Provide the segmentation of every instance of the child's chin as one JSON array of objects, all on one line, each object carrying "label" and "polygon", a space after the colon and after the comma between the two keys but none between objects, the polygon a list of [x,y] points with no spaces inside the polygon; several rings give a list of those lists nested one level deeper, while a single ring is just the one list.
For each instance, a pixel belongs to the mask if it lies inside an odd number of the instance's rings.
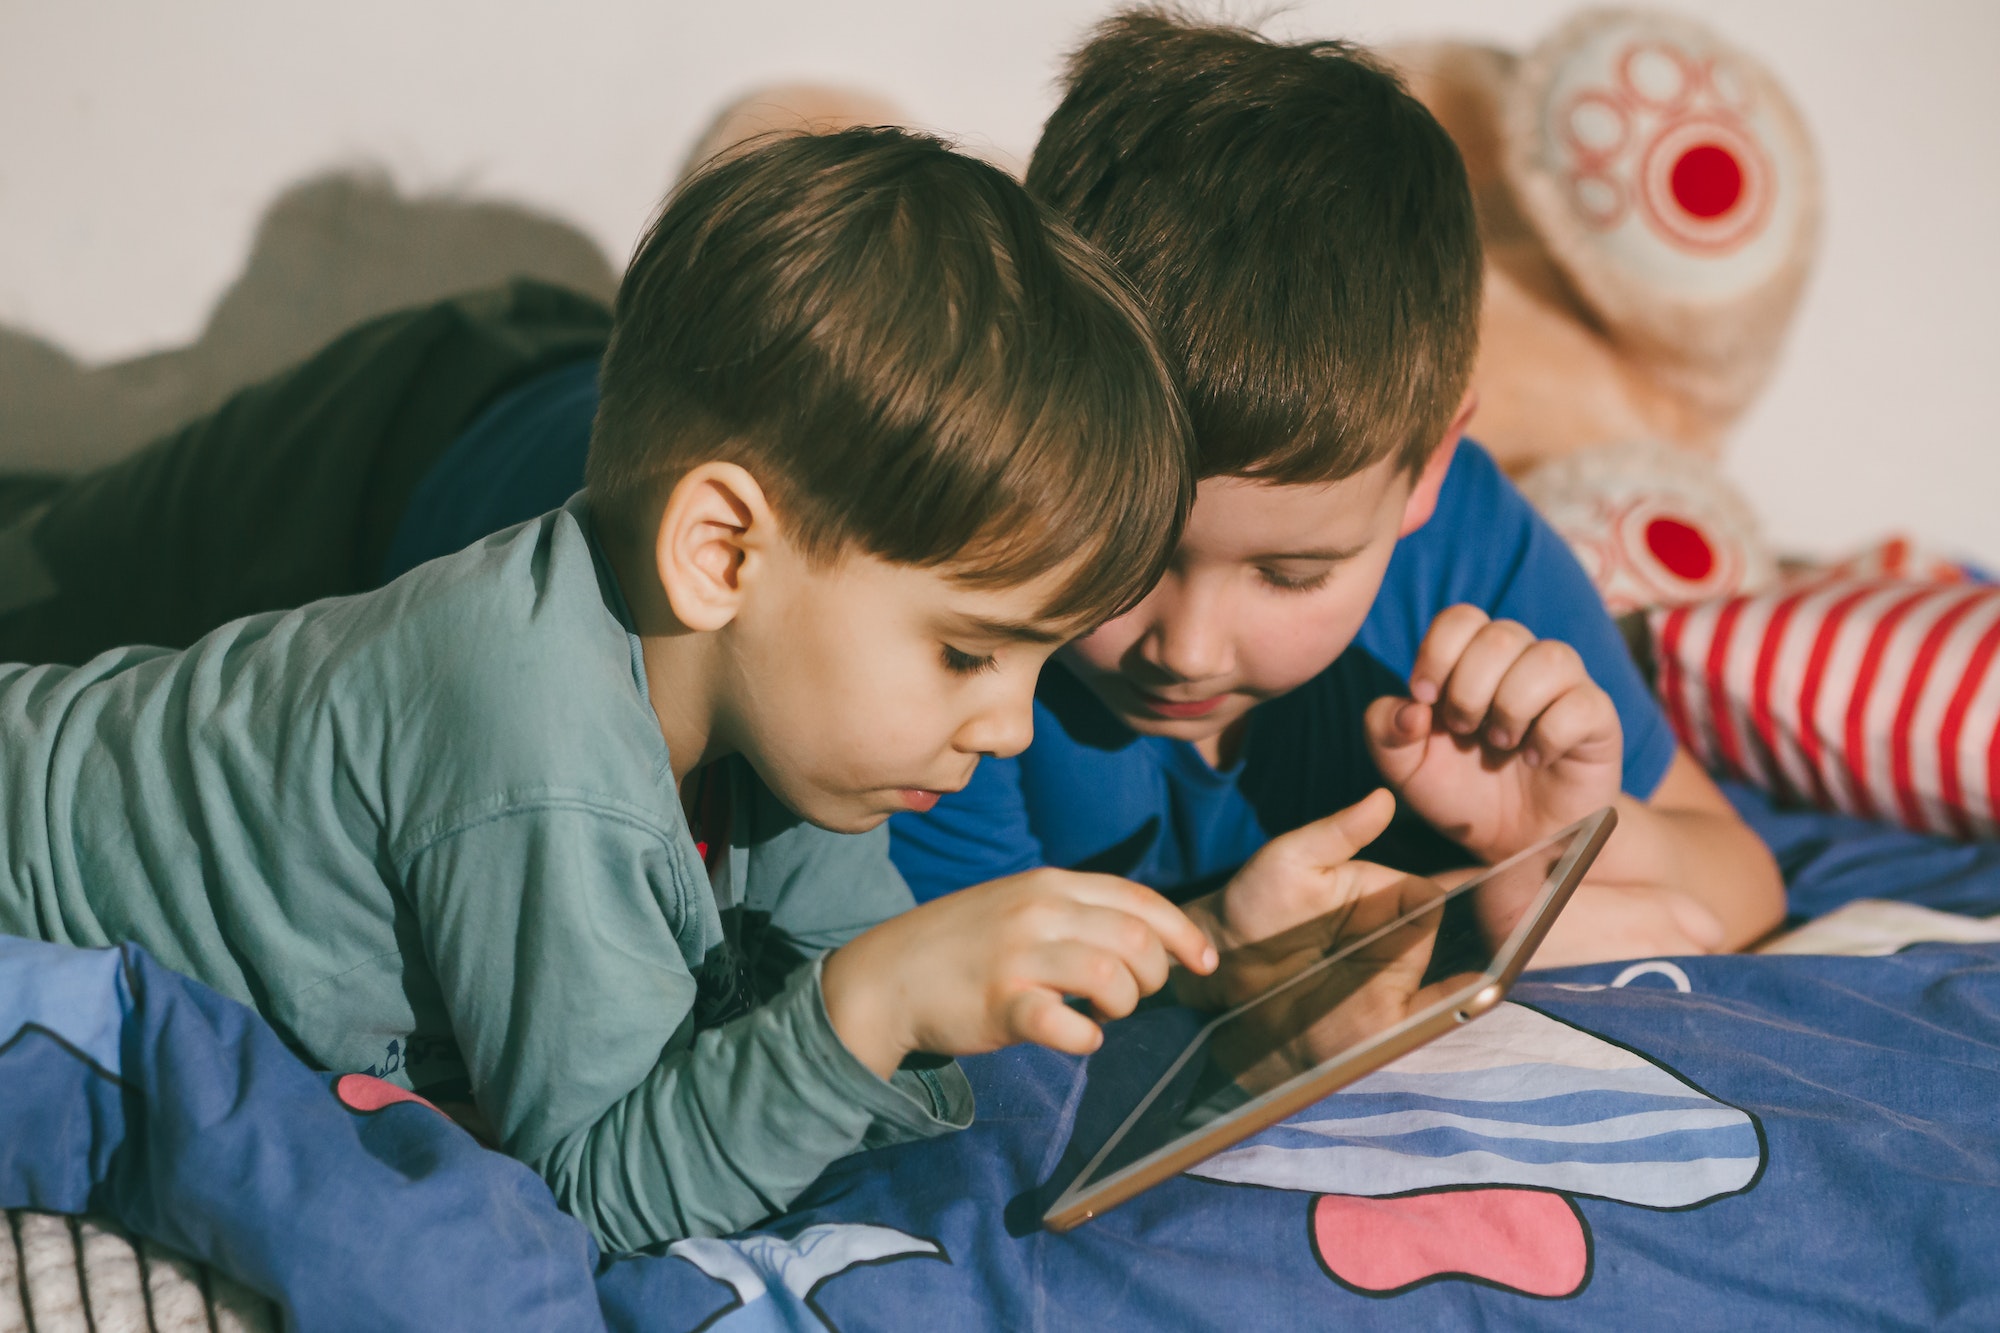
[{"label": "child's chin", "polygon": [[829,808],[820,810],[794,810],[806,821],[826,831],[845,834],[865,833],[885,823],[895,811],[858,809],[850,805],[828,803]]},{"label": "child's chin", "polygon": [[821,819],[815,819],[808,814],[807,820],[830,833],[867,833],[872,829],[880,829],[896,811],[878,811],[852,805],[842,805],[838,811]]},{"label": "child's chin", "polygon": [[880,797],[876,792],[861,796],[845,793],[832,793],[820,790],[779,790],[773,786],[773,793],[786,808],[806,822],[829,832],[853,834],[866,832],[883,824],[896,811],[885,808],[870,797]]}]

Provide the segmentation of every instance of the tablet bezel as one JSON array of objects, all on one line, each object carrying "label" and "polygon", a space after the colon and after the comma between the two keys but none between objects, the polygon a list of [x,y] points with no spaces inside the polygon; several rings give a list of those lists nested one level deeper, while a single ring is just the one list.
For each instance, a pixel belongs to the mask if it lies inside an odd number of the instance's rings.
[{"label": "tablet bezel", "polygon": [[[1480,884],[1565,838],[1572,843],[1548,874],[1538,900],[1499,949],[1487,969],[1463,987],[1370,1040],[1268,1090],[1194,1132],[1161,1147],[1085,1189],[1078,1190],[1217,1026],[1289,987],[1378,934],[1374,933],[1208,1021],[1045,1213],[1042,1224],[1051,1231],[1067,1231],[1271,1125],[1496,1006],[1513,985],[1616,825],[1616,810],[1608,806],[1495,865],[1446,894],[1439,902],[1468,894]],[[1381,929],[1388,930],[1436,907],[1428,904]]]}]

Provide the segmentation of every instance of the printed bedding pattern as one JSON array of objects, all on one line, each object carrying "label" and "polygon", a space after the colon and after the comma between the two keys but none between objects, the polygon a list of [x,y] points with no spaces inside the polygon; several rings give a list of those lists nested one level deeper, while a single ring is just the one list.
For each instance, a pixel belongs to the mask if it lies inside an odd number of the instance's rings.
[{"label": "printed bedding pattern", "polygon": [[[1662,960],[1537,974],[1495,1015],[1065,1237],[1035,1227],[1041,1208],[1171,1045],[1136,1022],[1087,1063],[1028,1048],[967,1062],[981,1105],[972,1131],[838,1163],[790,1213],[750,1232],[605,1264],[533,1176],[430,1111],[303,1068],[253,1015],[159,968],[140,951],[88,952],[0,942],[0,1206],[100,1215],[145,1240],[144,1263],[91,1264],[112,1238],[66,1222],[29,1218],[29,1230],[83,1245],[85,1284],[152,1291],[164,1251],[192,1254],[279,1302],[293,1328],[773,1329],[1270,1327],[1275,1328],[2000,1326],[2000,1124],[2000,951],[1986,918],[2000,912],[2000,843],[1959,843],[1820,813],[1778,812],[1745,788],[1730,791],[1784,863],[1798,916],[1890,924],[1846,954],[1909,942],[1935,917],[1954,938],[1883,957],[1781,956]],[[92,1329],[165,1327],[160,1296],[127,1323],[91,1315]]]}]

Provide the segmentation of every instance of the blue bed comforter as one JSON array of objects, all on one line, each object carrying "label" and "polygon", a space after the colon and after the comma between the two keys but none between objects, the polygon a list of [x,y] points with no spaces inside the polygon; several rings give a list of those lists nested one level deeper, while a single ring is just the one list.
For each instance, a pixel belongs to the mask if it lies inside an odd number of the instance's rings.
[{"label": "blue bed comforter", "polygon": [[[98,1213],[219,1267],[280,1301],[298,1329],[1438,1328],[2000,1327],[2000,946],[1919,946],[1888,958],[1746,957],[1666,960],[1534,974],[1496,1014],[1069,1235],[1048,1235],[1034,1224],[1046,1202],[1147,1079],[1147,1019],[1134,1020],[1091,1062],[1024,1048],[966,1062],[980,1105],[971,1131],[840,1162],[786,1216],[742,1235],[605,1264],[533,1174],[377,1080],[307,1070],[253,1014],[158,966],[139,950],[81,951],[0,939],[0,1205]],[[1830,816],[1781,812],[1732,791],[1784,864],[1796,913],[1813,917],[1858,897],[1886,897],[1966,914],[2000,914],[2000,844],[1952,844]]]}]

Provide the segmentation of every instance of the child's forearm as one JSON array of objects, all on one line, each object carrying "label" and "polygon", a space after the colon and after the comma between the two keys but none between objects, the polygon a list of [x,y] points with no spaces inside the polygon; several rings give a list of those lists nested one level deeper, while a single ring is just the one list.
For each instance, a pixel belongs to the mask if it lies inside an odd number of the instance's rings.
[{"label": "child's forearm", "polygon": [[940,1133],[970,1123],[970,1093],[955,1070],[949,1075],[964,1104],[937,1104],[934,1088],[885,1082],[852,1063],[825,1019],[815,964],[802,967],[778,997],[729,1024],[700,1033],[690,1047],[663,1057],[643,1083],[545,1151],[528,1144],[508,1144],[544,1176],[561,1205],[586,1224],[606,1253],[624,1253],[688,1236],[727,1234],[760,1220],[791,1200],[836,1159],[864,1147]]},{"label": "child's forearm", "polygon": [[1594,881],[1683,894],[1711,912],[1722,926],[1721,950],[1741,950],[1776,928],[1785,913],[1784,885],[1776,864],[1763,842],[1743,822],[1693,761],[1681,754],[1653,799],[1643,802],[1629,796],[1618,798],[1620,824],[1590,877]]}]

